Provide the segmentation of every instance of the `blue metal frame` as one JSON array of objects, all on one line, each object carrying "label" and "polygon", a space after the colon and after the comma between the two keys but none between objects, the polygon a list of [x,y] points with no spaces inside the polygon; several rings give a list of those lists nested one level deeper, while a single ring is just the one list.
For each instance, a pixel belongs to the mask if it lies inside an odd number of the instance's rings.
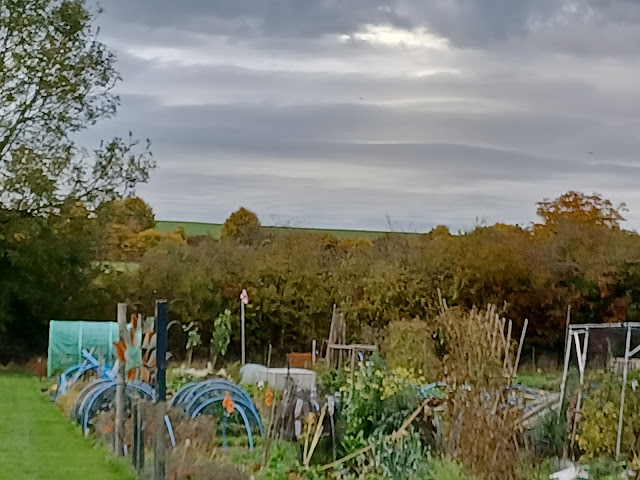
[{"label": "blue metal frame", "polygon": [[[254,446],[253,435],[249,419],[245,410],[238,400],[237,404],[234,400],[234,408],[240,414],[243,420],[248,438],[249,448],[252,452]],[[208,406],[214,403],[223,401],[225,397],[213,397],[215,398],[210,398],[198,406],[195,412],[191,416],[191,418],[195,418],[199,414]],[[261,421],[257,418],[260,431],[260,435],[264,434]],[[226,437],[226,432],[223,432],[223,436]]]},{"label": "blue metal frame", "polygon": [[[236,409],[243,419],[249,441],[249,448],[253,450],[254,442],[251,424],[255,423],[261,435],[264,435],[264,428],[258,411],[248,393],[235,383],[222,379],[213,379],[200,382],[187,384],[177,391],[170,404],[173,408],[177,408],[185,412],[191,419],[203,413],[209,405],[224,401],[226,391],[230,394]],[[224,425],[226,417],[222,419]]]},{"label": "blue metal frame", "polygon": [[[92,370],[97,370],[102,379],[113,379],[113,373],[110,366],[106,364],[102,365],[85,349],[82,350],[82,355],[85,359],[84,362],[70,366],[60,375],[58,382],[58,387],[52,398],[54,401],[58,396],[67,392],[68,388],[72,387],[83,375]],[[70,376],[72,372],[76,372],[71,377]]]},{"label": "blue metal frame", "polygon": [[[72,416],[75,421],[81,424],[84,432],[86,432],[88,428],[94,404],[98,401],[101,396],[108,391],[116,388],[116,380],[100,379],[89,384],[80,394],[72,410]],[[147,384],[140,382],[129,382],[125,384],[125,391],[133,389],[145,395],[151,400],[155,400],[155,391]]]},{"label": "blue metal frame", "polygon": [[72,419],[78,421],[78,417],[80,413],[84,407],[87,397],[91,392],[94,389],[99,387],[99,385],[110,382],[112,381],[108,379],[98,379],[86,385],[80,392],[77,396],[71,411],[71,415]]},{"label": "blue metal frame", "polygon": [[239,403],[244,406],[251,414],[262,435],[263,433],[263,427],[260,416],[251,399],[246,396],[237,396],[237,393],[221,388],[215,388],[211,387],[196,394],[184,410],[188,415],[193,415],[195,411],[201,411],[200,405],[205,404],[210,404],[206,401],[211,398],[218,398],[220,393],[224,394],[225,392],[229,391],[229,392],[234,403]]},{"label": "blue metal frame", "polygon": [[175,393],[169,404],[170,408],[178,405],[182,402],[182,398],[195,386],[199,384],[195,382],[191,382],[186,384]]},{"label": "blue metal frame", "polygon": [[185,385],[175,396],[181,395],[181,399],[172,402],[173,406],[182,408],[187,411],[193,404],[193,399],[206,393],[214,391],[228,391],[233,394],[235,394],[249,403],[253,403],[251,398],[247,393],[247,392],[237,385],[224,379],[213,379],[193,384],[188,389]]},{"label": "blue metal frame", "polygon": [[[90,394],[90,399],[88,399],[83,412],[82,423],[83,432],[87,431],[89,422],[91,415],[93,406],[100,396],[110,390],[116,388],[116,382],[114,381],[97,389]],[[146,395],[151,401],[155,400],[155,392],[149,385],[139,382],[131,382],[125,384],[125,393],[127,389],[134,389]]]},{"label": "blue metal frame", "polygon": [[165,424],[167,428],[169,435],[172,447],[176,449],[177,443],[176,445],[176,440],[173,429],[170,419],[168,415],[165,415],[164,418]]},{"label": "blue metal frame", "polygon": [[242,394],[235,390],[230,389],[226,386],[220,385],[208,385],[203,388],[194,389],[188,397],[184,399],[183,407],[186,412],[190,413],[196,404],[209,394],[220,392],[229,392],[232,398],[239,398],[250,404],[254,403],[252,400],[246,393]]}]

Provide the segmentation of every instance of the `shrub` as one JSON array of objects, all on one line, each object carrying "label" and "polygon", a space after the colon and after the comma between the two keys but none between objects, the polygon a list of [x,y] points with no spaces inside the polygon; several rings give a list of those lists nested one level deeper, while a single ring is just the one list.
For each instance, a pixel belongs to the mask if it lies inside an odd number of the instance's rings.
[{"label": "shrub", "polygon": [[266,467],[261,470],[256,476],[256,480],[279,480],[288,478],[288,474],[295,469],[299,462],[299,458],[298,452],[294,444],[286,442],[277,442],[271,449],[268,461]]},{"label": "shrub", "polygon": [[[621,379],[613,374],[601,373],[593,378],[592,385],[582,407],[583,413],[577,438],[579,447],[587,458],[606,456],[615,456],[621,389]],[[624,425],[622,435],[622,452],[637,452],[636,439],[636,433],[640,431],[640,395],[628,385],[626,393],[624,412]]]},{"label": "shrub", "polygon": [[623,470],[621,464],[608,457],[599,457],[592,460],[589,464],[589,477],[592,478],[604,480],[609,480],[618,479]]},{"label": "shrub", "polygon": [[501,331],[506,323],[499,315],[495,306],[490,305],[486,311],[472,310],[468,311],[458,308],[447,308],[443,301],[442,313],[436,320],[441,329],[440,334],[446,347],[443,363],[443,376],[448,388],[444,403],[444,417],[448,424],[444,452],[461,462],[468,470],[487,479],[513,478],[519,457],[514,440],[520,432],[519,422],[522,412],[511,399],[519,392],[507,392],[504,385],[512,375],[516,345],[514,341],[508,342]]},{"label": "shrub", "polygon": [[520,463],[516,469],[515,476],[516,480],[548,480],[551,474],[555,472],[558,468],[554,468],[554,460],[550,459],[551,458],[544,459],[533,457]]},{"label": "shrub", "polygon": [[440,361],[436,353],[433,331],[427,323],[418,319],[404,320],[391,322],[384,331],[384,339],[382,343],[382,354],[391,367],[402,367],[424,372],[425,377],[431,381],[435,380],[440,367]]},{"label": "shrub", "polygon": [[347,375],[348,371],[341,369],[336,370],[330,367],[324,362],[318,362],[315,367],[317,379],[321,395],[329,395],[339,391],[347,384]]},{"label": "shrub", "polygon": [[390,438],[389,434],[397,430],[408,416],[417,408],[420,401],[419,386],[426,382],[412,370],[404,368],[390,369],[381,357],[373,355],[369,361],[365,362],[341,390],[345,400],[342,412],[345,432],[341,443],[344,455],[349,454],[369,445],[370,450],[347,462],[349,474],[342,478],[401,479],[414,478],[424,465],[425,455],[425,448],[417,431],[410,429],[398,438]]},{"label": "shrub", "polygon": [[218,356],[222,356],[226,355],[227,349],[230,342],[231,330],[231,310],[225,309],[224,313],[218,316],[214,322],[214,328],[210,345],[213,366],[215,366]]},{"label": "shrub", "polygon": [[353,380],[347,379],[347,385],[342,388],[343,398],[349,399],[344,406],[344,412],[347,423],[346,436],[353,440],[359,434],[366,438],[373,434],[375,430],[388,434],[401,425],[405,418],[417,407],[420,400],[418,392],[419,386],[425,383],[425,379],[420,377],[410,370],[402,369],[390,370],[382,358],[374,354],[354,375]]},{"label": "shrub", "polygon": [[539,419],[534,427],[529,433],[529,439],[533,448],[537,454],[545,456],[562,456],[564,445],[567,438],[567,424],[563,420],[567,415],[561,415],[559,422],[557,412],[548,412],[543,418]]},{"label": "shrub", "polygon": [[426,475],[422,478],[425,480],[473,480],[473,477],[466,474],[462,466],[458,463],[446,457],[440,458],[433,458],[429,460]]}]

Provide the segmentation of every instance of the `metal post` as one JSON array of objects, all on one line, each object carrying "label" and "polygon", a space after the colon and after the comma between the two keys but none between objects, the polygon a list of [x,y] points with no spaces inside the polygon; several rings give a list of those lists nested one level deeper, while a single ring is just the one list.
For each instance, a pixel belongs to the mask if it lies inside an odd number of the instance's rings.
[{"label": "metal post", "polygon": [[[116,382],[115,413],[114,438],[114,453],[117,457],[123,455],[124,419],[125,395],[125,362],[119,362],[118,366]],[[119,341],[124,339],[127,331],[126,327],[127,305],[123,303],[118,303],[117,308],[117,319],[119,331]]]},{"label": "metal post", "polygon": [[571,305],[569,304],[567,308],[566,320],[565,327],[565,352],[566,354],[567,342],[571,340],[567,337],[569,337],[570,328],[571,314]]},{"label": "metal post", "polygon": [[241,339],[242,345],[241,362],[244,366],[246,362],[246,357],[245,334],[245,306],[244,301],[241,301]]},{"label": "metal post", "polygon": [[165,432],[164,417],[166,413],[166,379],[167,357],[167,342],[168,340],[167,329],[168,305],[166,300],[157,300],[155,308],[156,324],[156,335],[157,343],[156,347],[157,361],[156,394],[156,402],[154,410],[155,437],[154,474],[154,480],[165,480]]},{"label": "metal post", "polygon": [[140,404],[136,403],[133,407],[133,422],[134,430],[133,449],[132,462],[137,472],[140,472],[144,466],[144,439],[142,414],[140,410]]},{"label": "metal post", "polygon": [[620,458],[621,448],[621,441],[623,426],[623,419],[626,389],[628,370],[631,335],[631,328],[628,324],[627,329],[626,344],[624,361],[623,378],[619,414],[618,427],[616,445],[616,458]]},{"label": "metal post", "polygon": [[316,339],[313,339],[312,344],[312,365],[315,365],[316,363],[316,352],[317,344]]},{"label": "metal post", "polygon": [[536,362],[535,351],[535,347],[532,347],[532,366],[535,371],[536,369]]}]

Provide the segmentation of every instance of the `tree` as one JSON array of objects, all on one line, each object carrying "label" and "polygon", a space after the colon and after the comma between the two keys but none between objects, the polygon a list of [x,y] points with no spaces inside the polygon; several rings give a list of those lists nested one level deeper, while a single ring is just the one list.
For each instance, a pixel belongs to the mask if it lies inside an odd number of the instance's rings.
[{"label": "tree", "polygon": [[73,202],[62,205],[60,213],[43,218],[35,217],[24,212],[0,209],[0,311],[0,364],[12,359],[20,360],[33,353],[42,354],[46,349],[48,321],[53,318],[74,318],[95,319],[90,303],[93,299],[90,290],[95,273],[91,267],[93,233],[91,223],[87,219],[88,212],[82,204]]},{"label": "tree", "polygon": [[125,198],[101,203],[96,209],[96,215],[100,223],[105,224],[119,224],[125,226],[133,232],[141,232],[155,227],[155,219],[154,214],[150,206],[140,198],[136,197],[129,197]]},{"label": "tree", "polygon": [[553,200],[546,199],[538,203],[537,214],[544,220],[544,226],[551,226],[566,221],[602,226],[612,229],[620,229],[620,222],[625,220],[621,213],[627,210],[624,202],[615,207],[610,200],[604,199],[598,194],[586,195],[580,192],[570,191]]},{"label": "tree", "polygon": [[50,318],[91,318],[95,313],[90,305],[96,272],[91,266],[95,251],[95,220],[92,210],[101,202],[125,197],[133,192],[137,183],[146,181],[154,165],[147,142],[146,148],[138,149],[138,143],[131,136],[103,142],[91,151],[76,144],[79,133],[101,120],[114,117],[120,100],[112,91],[120,78],[115,68],[115,56],[99,39],[95,20],[100,11],[90,11],[85,0],[2,0],[0,4],[0,343],[13,346],[11,355],[40,352],[46,342],[46,325]]},{"label": "tree", "polygon": [[114,117],[120,100],[112,91],[120,78],[115,68],[115,55],[98,40],[98,29],[93,25],[98,12],[90,12],[84,0],[4,0],[0,5],[0,152],[0,205],[30,212],[51,212],[67,198],[74,198],[92,204],[130,194],[137,183],[146,181],[153,164],[148,148],[136,154],[137,143],[129,134],[129,139],[116,138],[102,144],[91,152],[77,145],[75,139],[78,133],[102,119]]},{"label": "tree", "polygon": [[150,247],[158,244],[164,236],[154,229],[155,225],[155,220],[152,208],[141,199],[136,197],[128,197],[121,200],[114,200],[102,203],[96,208],[95,213],[97,226],[96,231],[96,260],[137,260]]},{"label": "tree", "polygon": [[256,214],[242,207],[231,214],[229,218],[225,222],[222,228],[221,234],[221,238],[231,238],[243,243],[251,243],[259,237],[260,233],[261,225]]}]

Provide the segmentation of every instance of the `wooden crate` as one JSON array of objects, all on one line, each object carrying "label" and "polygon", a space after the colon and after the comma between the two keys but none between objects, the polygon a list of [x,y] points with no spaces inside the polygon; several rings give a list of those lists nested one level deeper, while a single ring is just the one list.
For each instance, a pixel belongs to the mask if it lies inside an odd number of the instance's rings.
[{"label": "wooden crate", "polygon": [[308,353],[290,353],[286,355],[288,364],[293,368],[311,368],[313,365],[312,357],[312,353],[310,352]]}]

